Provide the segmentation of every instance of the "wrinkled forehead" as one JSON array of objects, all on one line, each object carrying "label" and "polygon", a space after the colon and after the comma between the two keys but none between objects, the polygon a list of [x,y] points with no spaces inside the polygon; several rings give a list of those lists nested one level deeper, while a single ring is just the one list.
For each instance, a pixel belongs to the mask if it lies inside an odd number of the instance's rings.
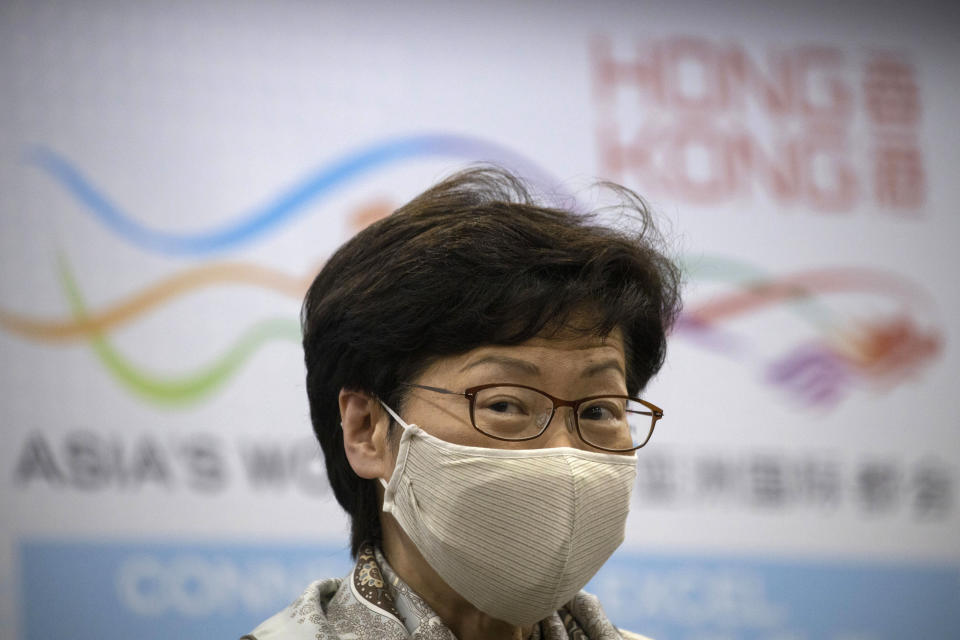
[{"label": "wrinkled forehead", "polygon": [[506,345],[483,345],[460,354],[436,358],[423,373],[445,380],[455,379],[471,373],[503,373],[515,378],[551,380],[555,382],[602,375],[606,380],[623,381],[626,375],[626,358],[622,333],[618,327],[604,336],[573,325],[562,328],[554,328],[518,344]]}]

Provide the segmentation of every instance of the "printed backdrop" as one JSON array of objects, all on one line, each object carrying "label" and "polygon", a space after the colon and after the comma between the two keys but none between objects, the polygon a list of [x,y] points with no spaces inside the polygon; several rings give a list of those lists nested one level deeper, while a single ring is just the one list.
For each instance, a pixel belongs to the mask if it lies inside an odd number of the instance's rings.
[{"label": "printed backdrop", "polygon": [[309,426],[298,325],[299,302],[312,276],[339,244],[452,170],[479,160],[507,165],[544,189],[591,203],[587,186],[597,178],[623,182],[648,198],[686,274],[685,305],[662,373],[644,394],[667,413],[641,460],[625,545],[591,584],[616,623],[662,640],[865,640],[960,637],[960,439],[957,258],[960,142],[957,20],[937,3],[632,3],[445,3],[191,2],[5,2],[0,9],[0,455],[0,638],[235,638],[281,607],[313,579],[343,574],[349,567],[346,520],[331,497]]}]

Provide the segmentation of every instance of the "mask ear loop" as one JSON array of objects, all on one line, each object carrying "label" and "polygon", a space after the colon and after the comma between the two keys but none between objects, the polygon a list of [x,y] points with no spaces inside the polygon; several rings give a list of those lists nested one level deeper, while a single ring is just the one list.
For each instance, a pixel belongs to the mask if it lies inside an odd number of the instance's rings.
[{"label": "mask ear loop", "polygon": [[378,400],[383,407],[401,427],[405,430],[409,430],[410,426],[392,409],[385,403],[381,400]]},{"label": "mask ear loop", "polygon": [[[402,447],[404,439],[409,438],[413,429],[410,425],[403,420],[399,415],[382,400],[378,399],[380,403],[389,414],[404,430],[404,438],[401,439],[401,451]],[[393,494],[390,490],[389,483],[380,477],[380,482],[385,490],[384,503],[384,510],[389,512],[388,504],[392,506]],[[398,455],[397,466],[401,466],[401,460]],[[396,474],[396,468],[393,473]]]}]

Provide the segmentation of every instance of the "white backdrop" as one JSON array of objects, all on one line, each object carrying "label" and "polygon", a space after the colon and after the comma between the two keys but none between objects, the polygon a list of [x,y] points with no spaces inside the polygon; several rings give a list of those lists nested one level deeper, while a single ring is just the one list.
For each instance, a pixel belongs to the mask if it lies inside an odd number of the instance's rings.
[{"label": "white backdrop", "polygon": [[575,194],[598,177],[622,182],[648,197],[686,270],[686,306],[662,373],[644,394],[667,413],[642,460],[626,544],[591,585],[617,623],[662,640],[947,638],[960,636],[960,411],[956,402],[958,289],[958,53],[956,17],[932,2],[909,8],[889,4],[697,3],[489,3],[471,8],[444,3],[376,3],[357,8],[310,2],[7,3],[0,7],[0,277],[0,498],[0,638],[236,637],[281,606],[312,579],[342,574],[348,566],[346,521],[331,497],[309,426],[297,322],[300,298],[323,260],[351,234],[466,162],[489,159],[514,168],[542,186]]}]

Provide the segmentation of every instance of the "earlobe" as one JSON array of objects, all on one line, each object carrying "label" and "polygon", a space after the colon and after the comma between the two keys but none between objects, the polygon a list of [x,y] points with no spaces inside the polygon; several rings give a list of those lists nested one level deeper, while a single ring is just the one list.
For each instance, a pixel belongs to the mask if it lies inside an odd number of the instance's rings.
[{"label": "earlobe", "polygon": [[388,444],[389,417],[374,397],[367,392],[341,389],[339,395],[339,402],[345,454],[351,467],[359,477],[370,479],[381,478],[388,479],[392,471],[391,454]]}]

